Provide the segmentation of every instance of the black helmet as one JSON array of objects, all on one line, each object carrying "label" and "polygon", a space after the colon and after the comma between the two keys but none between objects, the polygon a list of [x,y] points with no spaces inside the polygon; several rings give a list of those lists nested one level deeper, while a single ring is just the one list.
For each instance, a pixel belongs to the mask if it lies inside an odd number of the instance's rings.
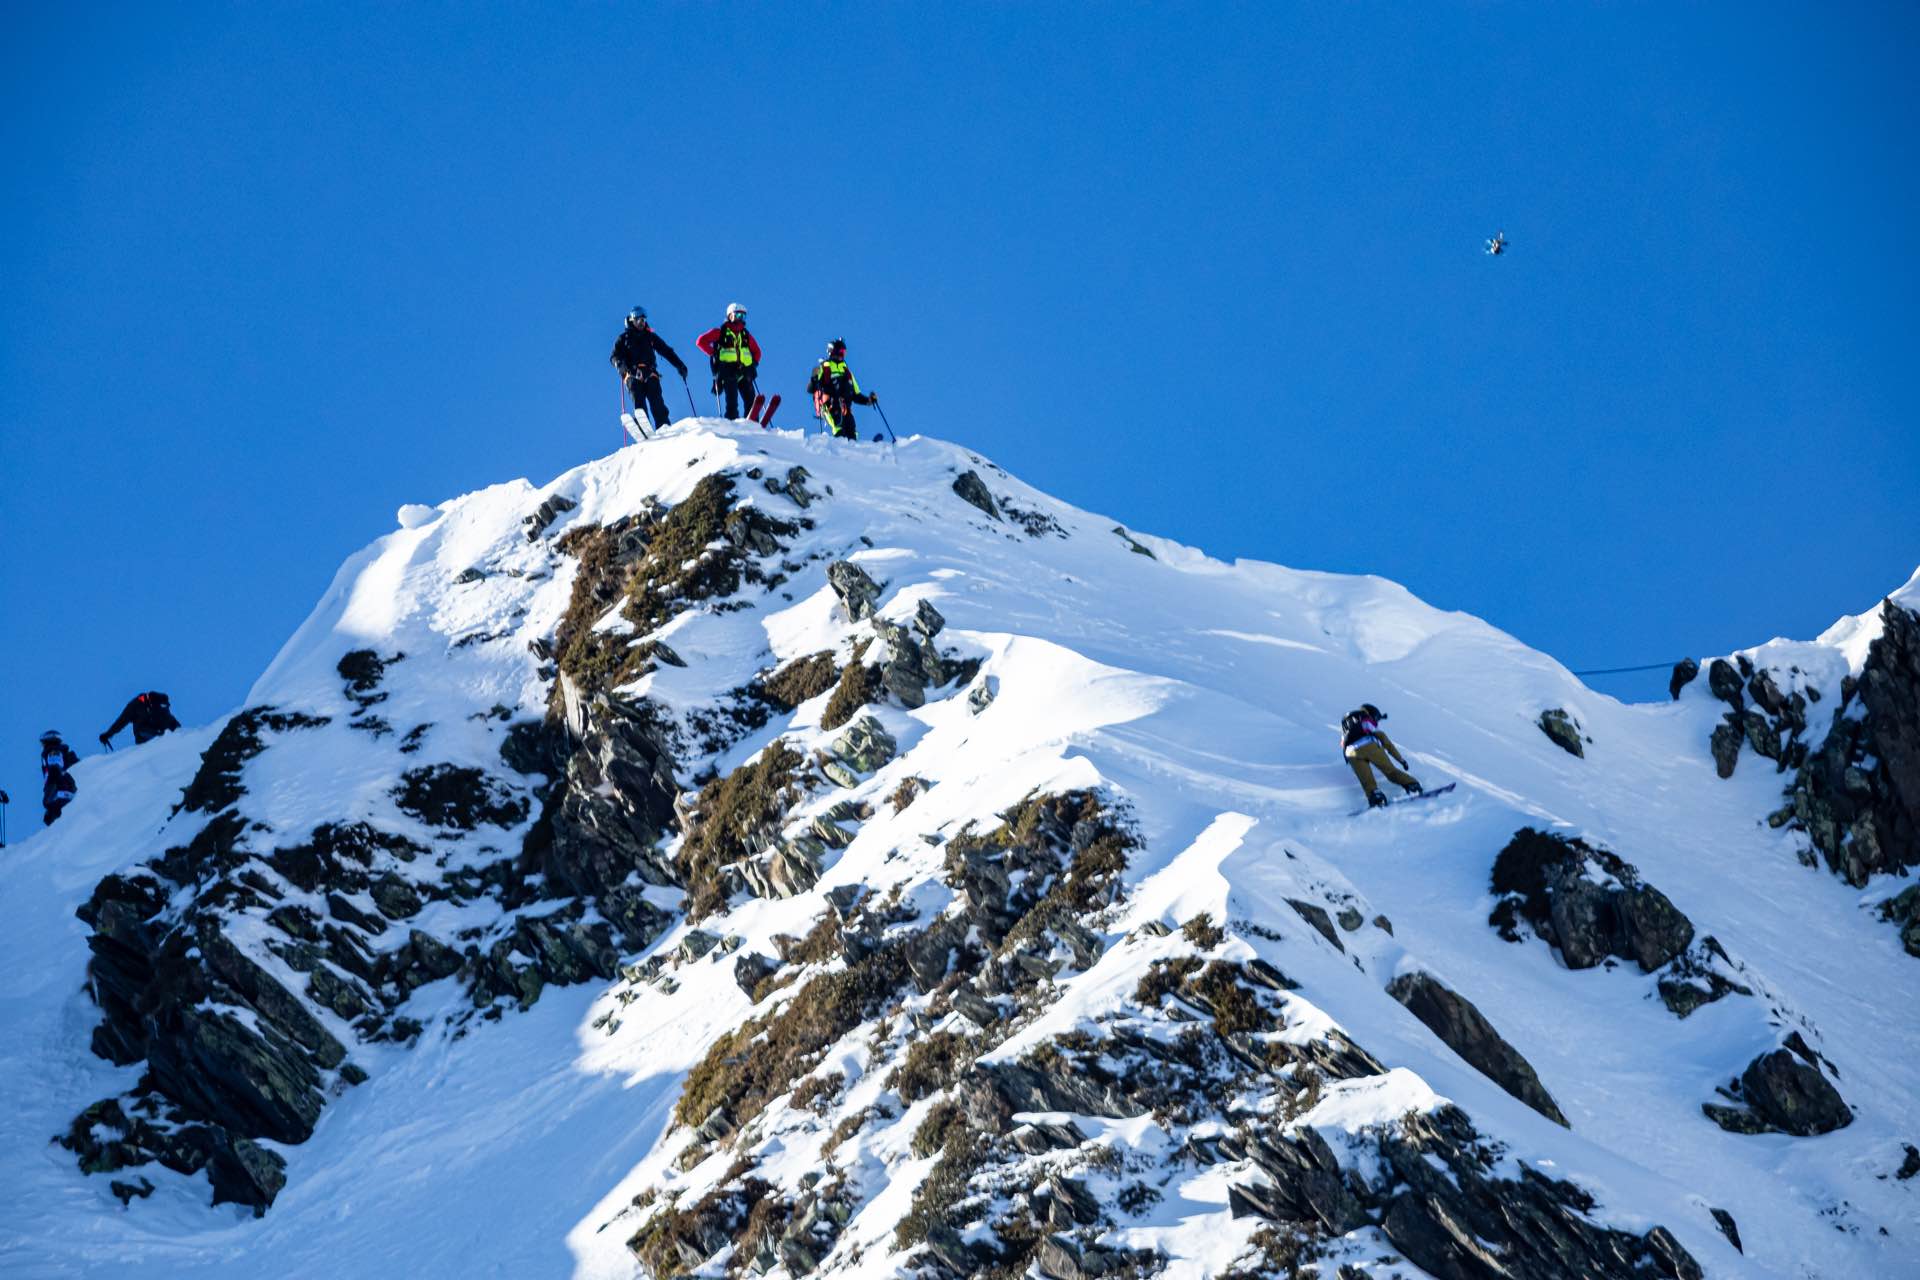
[{"label": "black helmet", "polygon": [[846,341],[842,338],[836,338],[829,342],[827,348],[827,354],[829,358],[836,358],[844,355],[846,350]]},{"label": "black helmet", "polygon": [[1370,718],[1377,721],[1387,718],[1385,713],[1371,703],[1363,703],[1359,709]]},{"label": "black helmet", "polygon": [[627,323],[632,324],[643,324],[647,322],[648,314],[644,306],[636,305],[630,311],[627,316]]},{"label": "black helmet", "polygon": [[49,729],[40,735],[39,741],[43,743],[61,740],[62,736],[58,731]]}]

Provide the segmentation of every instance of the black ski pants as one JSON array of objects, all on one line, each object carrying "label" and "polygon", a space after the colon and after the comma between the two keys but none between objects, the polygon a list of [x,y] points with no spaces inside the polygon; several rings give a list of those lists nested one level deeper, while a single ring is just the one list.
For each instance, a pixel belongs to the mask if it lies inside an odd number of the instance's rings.
[{"label": "black ski pants", "polygon": [[757,372],[756,368],[722,364],[715,368],[715,393],[724,397],[724,416],[730,419],[745,419],[751,408],[755,394]]},{"label": "black ski pants", "polygon": [[859,439],[858,428],[854,421],[851,400],[829,398],[822,409],[830,432],[834,437],[855,440]]},{"label": "black ski pants", "polygon": [[657,370],[639,374],[627,375],[626,383],[637,413],[643,406],[646,410],[657,430],[668,425],[669,415],[661,388],[661,380]]}]

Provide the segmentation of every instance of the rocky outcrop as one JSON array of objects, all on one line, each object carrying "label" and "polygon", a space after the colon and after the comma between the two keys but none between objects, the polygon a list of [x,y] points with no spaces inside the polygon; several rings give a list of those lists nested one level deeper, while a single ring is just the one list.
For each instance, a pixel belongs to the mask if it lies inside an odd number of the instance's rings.
[{"label": "rocky outcrop", "polygon": [[1843,686],[1841,700],[1822,746],[1806,758],[1788,791],[1791,827],[1805,831],[1813,847],[1834,873],[1858,888],[1874,874],[1907,871],[1920,866],[1920,616],[1889,601],[1882,606],[1883,634],[1871,644],[1858,680]]},{"label": "rocky outcrop", "polygon": [[[598,898],[612,893],[634,875],[650,885],[675,884],[673,873],[656,846],[675,824],[674,800],[678,793],[672,759],[653,731],[652,722],[633,704],[600,694],[587,705],[584,734],[566,760],[562,783],[550,806],[551,839],[540,852],[539,868],[550,880],[572,893]],[[647,939],[636,939],[629,945],[642,946]]]},{"label": "rocky outcrop", "polygon": [[1562,708],[1554,708],[1540,712],[1536,724],[1555,745],[1577,758],[1584,757],[1581,728],[1569,712]]},{"label": "rocky outcrop", "polygon": [[965,501],[993,519],[1000,520],[1002,516],[993,495],[976,472],[969,470],[958,474],[952,485],[953,492]]},{"label": "rocky outcrop", "polygon": [[1411,972],[1396,978],[1386,990],[1458,1055],[1514,1097],[1561,1126],[1569,1124],[1527,1060],[1500,1035],[1472,1003],[1426,972]]},{"label": "rocky outcrop", "polygon": [[862,715],[827,747],[831,757],[821,763],[821,768],[828,778],[843,787],[856,787],[869,775],[878,770],[894,757],[898,749],[897,742],[872,715]]},{"label": "rocky outcrop", "polygon": [[1631,864],[1583,841],[1525,827],[1495,857],[1491,888],[1502,897],[1489,921],[1510,941],[1519,941],[1519,925],[1523,921],[1555,949],[1570,969],[1592,968],[1612,956],[1635,962],[1644,973],[1658,970],[1686,952],[1695,937],[1692,923],[1657,889],[1645,883]]},{"label": "rocky outcrop", "polygon": [[1738,1079],[1720,1092],[1736,1105],[1703,1104],[1703,1111],[1723,1128],[1740,1133],[1779,1132],[1802,1137],[1827,1133],[1851,1125],[1853,1113],[1822,1069],[1822,1059],[1809,1048],[1797,1032],[1790,1035],[1783,1046],[1755,1057]]},{"label": "rocky outcrop", "polygon": [[1690,657],[1682,660],[1675,665],[1670,676],[1669,685],[1670,700],[1678,701],[1681,690],[1697,678],[1701,666],[1697,660]]},{"label": "rocky outcrop", "polygon": [[1261,1175],[1259,1181],[1233,1184],[1229,1202],[1236,1217],[1251,1213],[1318,1238],[1335,1237],[1375,1225],[1410,1263],[1444,1280],[1506,1280],[1511,1277],[1555,1277],[1561,1280],[1701,1280],[1701,1267],[1666,1229],[1658,1226],[1641,1235],[1596,1225],[1590,1220],[1594,1199],[1575,1185],[1522,1164],[1519,1178],[1500,1177],[1491,1151],[1463,1111],[1449,1105],[1378,1131],[1378,1159],[1367,1176],[1342,1167],[1312,1127],[1291,1134],[1259,1133],[1223,1142],[1223,1154],[1248,1159]]},{"label": "rocky outcrop", "polygon": [[882,587],[859,566],[849,561],[838,561],[829,565],[826,572],[828,582],[850,620],[858,622],[873,616]]}]

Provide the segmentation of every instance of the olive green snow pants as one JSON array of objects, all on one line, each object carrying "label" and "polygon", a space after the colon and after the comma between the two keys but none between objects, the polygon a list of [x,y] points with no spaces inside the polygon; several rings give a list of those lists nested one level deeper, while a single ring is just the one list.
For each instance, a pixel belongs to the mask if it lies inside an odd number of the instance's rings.
[{"label": "olive green snow pants", "polygon": [[1416,787],[1417,781],[1391,762],[1385,749],[1376,741],[1367,741],[1346,751],[1346,759],[1366,794],[1371,797],[1377,790],[1372,769],[1376,766],[1388,780],[1403,788]]}]

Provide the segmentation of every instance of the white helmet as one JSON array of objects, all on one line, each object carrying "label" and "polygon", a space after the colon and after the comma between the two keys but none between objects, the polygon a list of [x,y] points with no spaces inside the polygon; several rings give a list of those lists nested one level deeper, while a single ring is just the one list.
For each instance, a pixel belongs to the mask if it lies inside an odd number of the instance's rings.
[{"label": "white helmet", "polygon": [[745,317],[747,310],[743,305],[737,302],[732,302],[727,306],[726,316],[729,321]]}]

